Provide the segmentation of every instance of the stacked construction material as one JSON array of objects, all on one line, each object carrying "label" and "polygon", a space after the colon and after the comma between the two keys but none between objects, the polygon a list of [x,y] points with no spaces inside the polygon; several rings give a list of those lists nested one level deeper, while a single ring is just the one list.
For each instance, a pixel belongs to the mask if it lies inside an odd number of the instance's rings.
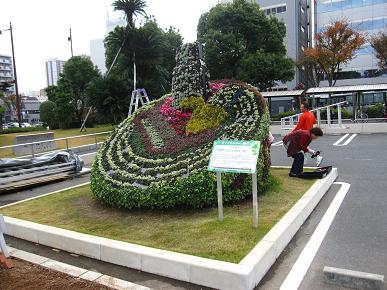
[{"label": "stacked construction material", "polygon": [[75,154],[69,150],[70,151],[56,152],[43,155],[39,157],[26,159],[10,158],[6,158],[0,159],[0,193],[11,191],[57,180],[68,178],[81,171],[83,166],[83,161]]}]

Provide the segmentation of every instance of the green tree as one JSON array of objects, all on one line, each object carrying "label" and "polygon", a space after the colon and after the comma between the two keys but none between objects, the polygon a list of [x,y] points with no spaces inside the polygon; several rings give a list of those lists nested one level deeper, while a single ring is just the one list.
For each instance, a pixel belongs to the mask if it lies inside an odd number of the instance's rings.
[{"label": "green tree", "polygon": [[294,75],[293,67],[293,63],[286,58],[281,55],[274,53],[268,53],[258,49],[255,53],[247,54],[241,59],[238,67],[237,74],[237,78],[243,80],[247,80],[251,83],[256,84],[261,91],[274,86],[276,81],[281,80],[285,81],[285,80],[289,81],[293,79]]},{"label": "green tree", "polygon": [[134,28],[135,27],[134,22],[134,16],[141,15],[146,15],[146,13],[144,9],[146,6],[146,1],[142,0],[118,0],[112,3],[112,5],[115,11],[122,11],[125,15],[127,23],[127,24],[130,28]]},{"label": "green tree", "polygon": [[45,101],[47,102],[43,102],[40,106],[40,120],[47,125],[52,129],[54,129],[58,127],[58,125],[56,113],[56,104],[52,101]]},{"label": "green tree", "polygon": [[102,123],[110,123],[117,124],[121,122],[127,115],[129,107],[129,95],[128,93],[129,89],[126,83],[115,75],[111,75],[107,77],[101,77],[96,80],[89,86],[87,91],[89,98],[89,106],[92,106],[96,115],[97,120]]},{"label": "green tree", "polygon": [[387,70],[387,32],[380,32],[380,33],[376,35],[371,38],[371,45],[373,48],[375,52],[376,57],[378,58],[379,62],[378,64],[381,70]]},{"label": "green tree", "polygon": [[[94,66],[89,57],[85,56],[74,56],[67,61],[64,67],[63,72],[58,83],[57,90],[55,93],[57,99],[55,101],[59,110],[59,103],[66,104],[66,107],[71,107],[75,115],[77,123],[81,123],[85,113],[87,95],[86,92],[88,85],[94,80],[100,76],[98,69]],[[59,98],[64,98],[64,100],[59,100]]]},{"label": "green tree", "polygon": [[123,42],[126,43],[122,47],[121,52],[118,56],[116,62],[112,68],[111,73],[126,81],[129,87],[133,87],[133,53],[135,53],[137,70],[137,87],[145,87],[149,95],[158,97],[170,91],[172,74],[173,69],[176,63],[175,58],[176,52],[182,43],[182,38],[178,32],[173,27],[166,31],[161,29],[153,18],[146,18],[145,22],[141,27],[132,29],[128,33],[124,27],[116,27],[115,30],[109,33],[105,40],[106,52],[106,62],[108,67],[110,67],[115,57]]},{"label": "green tree", "polygon": [[[268,18],[255,2],[254,3],[243,0],[236,0],[226,5],[218,4],[208,12],[201,15],[198,26],[198,40],[205,44],[205,59],[212,78],[216,79],[231,78],[235,78],[252,83],[263,89],[273,85],[277,81],[287,81],[292,79],[294,75],[293,63],[291,59],[286,56],[286,50],[283,40],[286,33],[286,29],[284,23],[273,17]],[[282,71],[275,67],[270,71],[271,68],[264,65],[269,62],[270,63],[279,62],[283,67]],[[266,77],[269,73],[270,77]]]}]

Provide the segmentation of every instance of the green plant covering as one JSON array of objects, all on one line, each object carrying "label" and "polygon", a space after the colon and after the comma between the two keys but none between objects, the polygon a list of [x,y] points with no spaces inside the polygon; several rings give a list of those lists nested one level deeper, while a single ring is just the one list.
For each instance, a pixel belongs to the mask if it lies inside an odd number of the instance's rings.
[{"label": "green plant covering", "polygon": [[205,102],[203,98],[202,97],[198,97],[192,96],[194,97],[189,97],[182,100],[180,104],[180,108],[184,111],[192,112],[196,109],[201,107],[205,105]]},{"label": "green plant covering", "polygon": [[271,120],[276,121],[280,121],[282,118],[291,116],[296,114],[295,112],[287,111],[289,112],[284,112],[276,114],[271,116]]},{"label": "green plant covering", "polygon": [[189,43],[182,45],[177,54],[176,59],[176,65],[173,71],[172,84],[172,92],[174,100],[173,105],[176,108],[180,106],[180,102],[185,98],[191,96],[205,96],[209,91],[208,84],[209,76],[209,72],[203,60],[200,60],[199,51],[199,45],[198,41],[193,43]]},{"label": "green plant covering", "polygon": [[224,120],[228,114],[223,108],[208,104],[204,104],[203,106],[198,106],[194,111],[186,126],[186,130],[187,134],[192,134],[190,133],[196,134],[205,131],[209,129],[218,127]]},{"label": "green plant covering", "polygon": [[383,118],[384,116],[384,107],[383,103],[378,103],[378,104],[371,106],[368,107],[366,113],[367,113],[369,118]]}]

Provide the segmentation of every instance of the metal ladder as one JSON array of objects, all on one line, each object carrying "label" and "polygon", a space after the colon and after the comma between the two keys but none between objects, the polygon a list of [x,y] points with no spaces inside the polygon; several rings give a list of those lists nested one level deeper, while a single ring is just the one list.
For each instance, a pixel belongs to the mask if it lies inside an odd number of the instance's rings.
[{"label": "metal ladder", "polygon": [[147,94],[145,89],[137,89],[132,92],[130,104],[128,114],[128,116],[132,115],[135,111],[137,111],[139,104],[140,101],[142,107],[143,106],[150,102]]}]

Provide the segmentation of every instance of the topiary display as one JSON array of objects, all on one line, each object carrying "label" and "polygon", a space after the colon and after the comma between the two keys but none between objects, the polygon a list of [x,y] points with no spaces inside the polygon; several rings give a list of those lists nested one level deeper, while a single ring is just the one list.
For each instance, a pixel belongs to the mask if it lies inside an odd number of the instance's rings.
[{"label": "topiary display", "polygon": [[172,93],[174,101],[173,104],[174,107],[179,107],[181,100],[186,97],[193,96],[205,96],[209,93],[208,83],[210,75],[201,55],[200,57],[201,45],[197,42],[182,45],[176,56],[176,66],[173,71],[172,80]]},{"label": "topiary display", "polygon": [[[196,134],[184,135],[185,127],[194,115],[180,108],[172,106],[173,99],[172,95],[167,95],[144,106],[120,124],[114,132],[105,142],[98,152],[91,172],[91,188],[95,197],[112,206],[123,208],[169,208],[176,207],[199,208],[217,204],[216,181],[215,174],[207,171],[213,140],[220,139],[261,140],[262,144],[257,168],[259,187],[262,191],[267,183],[270,164],[269,146],[266,140],[269,129],[269,115],[264,99],[254,87],[244,83],[224,80],[214,85],[213,94],[206,104],[199,100],[184,104],[193,108],[198,105],[202,108],[206,106],[227,112],[223,121],[220,125]],[[244,199],[251,194],[251,177],[244,174],[224,174],[222,180],[224,202],[229,203]]]}]

